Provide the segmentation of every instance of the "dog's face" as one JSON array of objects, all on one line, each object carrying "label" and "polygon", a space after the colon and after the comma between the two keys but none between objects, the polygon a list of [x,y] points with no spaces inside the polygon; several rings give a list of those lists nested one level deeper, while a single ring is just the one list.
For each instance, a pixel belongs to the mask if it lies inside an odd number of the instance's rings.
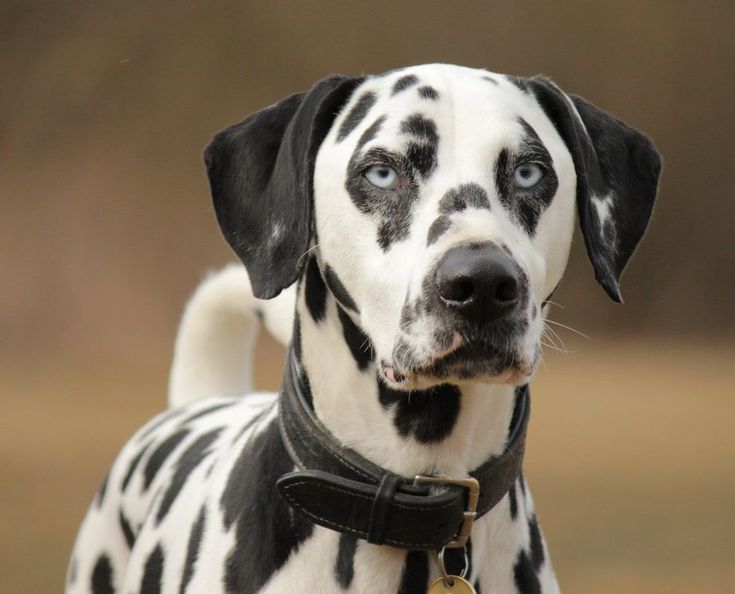
[{"label": "dog's face", "polygon": [[613,299],[620,299],[617,285],[621,272],[646,227],[655,195],[661,161],[649,139],[581,99],[567,95],[544,78],[520,79],[456,66],[427,64],[360,80],[335,77],[319,82],[309,93],[293,96],[220,133],[207,151],[207,163],[219,221],[228,240],[247,265],[256,296],[271,297],[296,279],[305,252],[315,253],[321,275],[343,310],[369,338],[382,377],[392,388],[411,389],[447,381],[480,380],[519,384],[527,381],[539,359],[544,304],[561,279],[569,253],[576,208],[596,277]]},{"label": "dog's face", "polygon": [[371,340],[384,379],[394,387],[413,388],[450,378],[483,378],[515,383],[526,382],[539,358],[543,302],[558,284],[566,263],[573,231],[576,178],[572,156],[553,124],[533,96],[523,91],[515,80],[477,70],[440,65],[410,68],[367,80],[357,87],[322,143],[316,159],[314,175],[314,211],[318,257],[328,282],[335,277],[357,307],[349,312]]}]

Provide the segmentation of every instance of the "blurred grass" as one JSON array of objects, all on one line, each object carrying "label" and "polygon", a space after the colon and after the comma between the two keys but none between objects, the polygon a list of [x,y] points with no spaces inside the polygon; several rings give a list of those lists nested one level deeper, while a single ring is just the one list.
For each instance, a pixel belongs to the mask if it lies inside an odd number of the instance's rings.
[{"label": "blurred grass", "polygon": [[[566,339],[571,355],[550,354],[534,385],[534,406],[526,468],[563,591],[593,593],[648,592],[654,594],[731,593],[735,582],[735,440],[732,429],[732,397],[735,392],[734,347],[668,345],[662,342],[583,341]],[[0,491],[0,557],[5,561],[0,577],[0,592],[59,592],[74,534],[85,509],[120,446],[142,422],[165,406],[167,355],[160,354],[134,361],[96,360],[95,356],[69,356],[38,363],[3,361],[0,374],[3,413],[0,434],[0,465],[3,469],[3,487]],[[278,386],[281,350],[271,340],[261,340],[256,380],[263,387]]]}]

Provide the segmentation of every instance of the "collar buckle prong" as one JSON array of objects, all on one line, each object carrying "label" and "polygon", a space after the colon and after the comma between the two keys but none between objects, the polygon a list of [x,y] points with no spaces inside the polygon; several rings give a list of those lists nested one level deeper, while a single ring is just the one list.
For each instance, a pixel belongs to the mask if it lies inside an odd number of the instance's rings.
[{"label": "collar buckle prong", "polygon": [[468,494],[467,501],[467,507],[463,514],[463,521],[455,538],[444,545],[445,548],[464,548],[470,536],[474,521],[477,516],[477,508],[479,500],[480,490],[480,485],[478,480],[472,477],[460,478],[454,478],[443,476],[416,475],[414,479],[414,485],[441,485],[458,486],[467,489]]}]

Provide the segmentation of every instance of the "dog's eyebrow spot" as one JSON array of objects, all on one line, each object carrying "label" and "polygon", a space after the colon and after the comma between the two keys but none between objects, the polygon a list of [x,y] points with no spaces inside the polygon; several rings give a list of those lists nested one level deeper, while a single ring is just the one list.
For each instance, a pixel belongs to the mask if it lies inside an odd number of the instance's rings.
[{"label": "dog's eyebrow spot", "polygon": [[439,97],[439,92],[434,88],[428,85],[426,85],[418,88],[417,90],[420,97],[424,99],[433,100],[437,100]]},{"label": "dog's eyebrow spot", "polygon": [[400,92],[405,90],[414,85],[418,83],[418,77],[412,74],[408,74],[403,76],[396,81],[393,86],[391,95],[395,95]]},{"label": "dog's eyebrow spot", "polygon": [[369,91],[360,96],[343,121],[340,127],[337,139],[337,142],[341,142],[345,138],[355,129],[366,116],[371,108],[375,105],[378,96],[373,92]]},{"label": "dog's eyebrow spot", "polygon": [[329,265],[325,265],[324,270],[324,277],[327,287],[341,305],[351,310],[356,313],[360,312],[355,302],[338,276]]},{"label": "dog's eyebrow spot", "polygon": [[484,75],[486,76],[482,76],[482,79],[491,83],[494,85],[498,85],[499,84],[497,80],[492,77],[488,75]]},{"label": "dog's eyebrow spot", "polygon": [[441,236],[451,228],[452,224],[450,217],[446,215],[442,215],[433,221],[427,233],[427,237],[426,246],[428,247],[437,242]]},{"label": "dog's eyebrow spot", "polygon": [[375,138],[380,131],[382,126],[386,119],[386,115],[382,115],[372,124],[365,130],[358,141],[356,149],[357,150],[361,149],[363,146]]},{"label": "dog's eyebrow spot", "polygon": [[439,205],[439,212],[445,215],[464,210],[469,207],[481,209],[490,209],[490,203],[486,192],[482,187],[475,183],[468,183],[447,191],[442,198]]},{"label": "dog's eyebrow spot", "polygon": [[432,119],[427,118],[420,114],[416,113],[409,116],[401,123],[401,131],[402,133],[411,135],[424,140],[431,141],[437,138],[436,126]]},{"label": "dog's eyebrow spot", "polygon": [[413,137],[417,140],[409,143],[406,154],[408,161],[423,179],[427,179],[436,166],[436,155],[439,137],[434,121],[419,114],[412,114],[401,123],[401,132]]}]

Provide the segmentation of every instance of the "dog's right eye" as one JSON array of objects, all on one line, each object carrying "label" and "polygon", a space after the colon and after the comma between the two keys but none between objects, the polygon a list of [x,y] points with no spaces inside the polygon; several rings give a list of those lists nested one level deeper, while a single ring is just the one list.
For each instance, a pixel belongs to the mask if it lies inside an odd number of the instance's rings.
[{"label": "dog's right eye", "polygon": [[368,168],[364,173],[365,179],[372,185],[380,189],[387,190],[396,188],[398,184],[398,175],[395,170],[388,166],[384,165],[375,165]]}]

